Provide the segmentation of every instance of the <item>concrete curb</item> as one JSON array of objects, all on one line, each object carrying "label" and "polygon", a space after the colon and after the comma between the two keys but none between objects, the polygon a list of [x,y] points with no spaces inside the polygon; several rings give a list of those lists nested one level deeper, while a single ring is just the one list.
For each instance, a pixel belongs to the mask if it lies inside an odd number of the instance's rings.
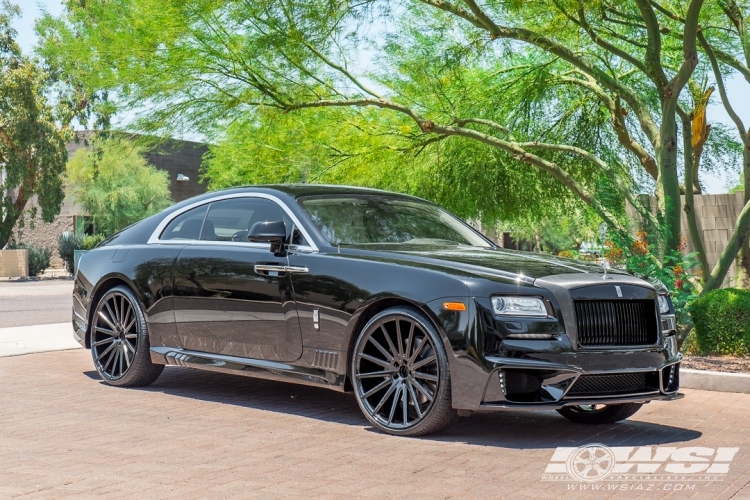
[{"label": "concrete curb", "polygon": [[73,337],[72,322],[53,324],[0,328],[0,357],[13,356],[35,353],[82,348]]},{"label": "concrete curb", "polygon": [[740,393],[750,394],[750,374],[721,372],[704,370],[686,369],[680,369],[680,387],[682,388],[712,391]]}]

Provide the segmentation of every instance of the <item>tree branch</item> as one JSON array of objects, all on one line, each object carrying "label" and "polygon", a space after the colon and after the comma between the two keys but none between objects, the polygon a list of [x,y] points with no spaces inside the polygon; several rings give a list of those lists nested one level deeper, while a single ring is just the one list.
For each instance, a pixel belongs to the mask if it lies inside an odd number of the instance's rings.
[{"label": "tree branch", "polygon": [[[583,201],[590,206],[612,227],[622,233],[626,232],[616,217],[594,196],[590,193],[569,174],[558,165],[526,151],[515,142],[505,140],[463,127],[440,125],[424,118],[411,108],[385,99],[361,98],[363,99],[333,100],[323,100],[291,104],[285,108],[285,112],[301,109],[321,107],[358,107],[372,106],[395,111],[407,115],[415,121],[424,133],[432,133],[445,136],[460,136],[475,140],[507,152],[518,160],[536,167],[548,173],[567,187]],[[489,124],[493,122],[480,119],[465,119],[467,123],[476,123]],[[495,128],[500,125],[494,124]]]},{"label": "tree branch", "polygon": [[625,197],[638,212],[653,225],[658,226],[659,223],[651,211],[646,209],[637,199],[633,194],[629,186],[628,187],[610,165],[597,156],[586,150],[573,146],[568,145],[543,143],[534,141],[534,142],[519,143],[518,145],[525,149],[539,149],[569,153],[574,154],[602,168],[614,181],[618,188]]},{"label": "tree branch", "polygon": [[561,77],[560,80],[582,86],[593,92],[608,109],[612,118],[610,122],[616,134],[621,145],[636,155],[641,164],[650,176],[655,180],[658,178],[658,166],[653,156],[637,141],[632,137],[628,130],[623,113],[623,109],[616,100],[611,97],[591,79],[584,80],[577,78]]},{"label": "tree branch", "polygon": [[651,79],[661,87],[667,86],[668,81],[661,63],[661,34],[658,20],[648,0],[635,0],[646,27],[648,39],[648,47],[646,50],[645,65],[648,69],[647,73]]},{"label": "tree branch", "polygon": [[498,26],[490,31],[471,13],[443,0],[419,0],[424,3],[445,11],[450,12],[470,22],[479,28],[488,31],[492,38],[503,38],[521,41],[533,45],[562,59],[589,75],[609,90],[622,96],[635,113],[639,120],[642,129],[651,142],[656,146],[659,135],[659,131],[652,117],[648,106],[635,91],[624,86],[616,79],[576,52],[538,33],[527,29]]},{"label": "tree branch", "polygon": [[479,21],[485,26],[488,31],[492,31],[499,28],[481,9],[474,0],[464,0],[464,1]]},{"label": "tree branch", "polygon": [[698,32],[697,38],[701,46],[708,57],[712,68],[721,99],[725,109],[732,120],[735,124],[740,134],[743,143],[745,147],[750,148],[750,141],[743,123],[741,119],[736,113],[727,96],[720,68],[717,61],[716,55],[702,33]]}]

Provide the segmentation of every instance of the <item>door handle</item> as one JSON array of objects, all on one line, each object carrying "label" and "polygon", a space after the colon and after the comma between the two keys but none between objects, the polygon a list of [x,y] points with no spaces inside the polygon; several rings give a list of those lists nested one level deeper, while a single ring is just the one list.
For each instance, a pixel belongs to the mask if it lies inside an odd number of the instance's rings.
[{"label": "door handle", "polygon": [[272,272],[281,273],[296,273],[300,274],[310,272],[306,266],[272,265],[274,264],[258,264],[254,266],[255,273],[267,275]]},{"label": "door handle", "polygon": [[286,266],[285,271],[291,273],[295,273],[300,274],[309,273],[309,271],[308,267],[304,266]]}]

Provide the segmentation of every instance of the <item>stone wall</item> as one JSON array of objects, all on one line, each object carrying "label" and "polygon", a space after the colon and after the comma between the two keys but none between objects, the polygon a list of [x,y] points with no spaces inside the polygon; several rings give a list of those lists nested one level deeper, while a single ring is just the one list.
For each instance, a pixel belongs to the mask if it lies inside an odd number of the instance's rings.
[{"label": "stone wall", "polygon": [[24,227],[20,228],[18,224],[14,232],[14,236],[17,241],[40,246],[46,246],[52,249],[52,254],[50,267],[54,269],[62,269],[64,265],[58,254],[58,244],[57,242],[59,234],[68,231],[73,231],[73,214],[69,212],[71,208],[63,206],[64,210],[55,219],[52,223],[44,223],[39,212],[33,222],[33,228],[31,218],[28,212],[25,213],[24,222]]},{"label": "stone wall", "polygon": [[[744,205],[744,192],[729,194],[705,195],[694,195],[694,206],[698,228],[702,235],[707,260],[710,268],[715,265],[733,233],[734,226]],[[687,240],[687,247],[686,252],[694,252],[694,247],[689,234],[686,215],[683,210],[681,223],[682,231]],[[733,263],[722,286],[733,286],[735,267]],[[628,205],[628,213],[632,220],[637,218],[633,207]],[[649,199],[651,206],[655,211],[656,201],[653,197]],[[684,207],[684,195],[682,201]]]}]

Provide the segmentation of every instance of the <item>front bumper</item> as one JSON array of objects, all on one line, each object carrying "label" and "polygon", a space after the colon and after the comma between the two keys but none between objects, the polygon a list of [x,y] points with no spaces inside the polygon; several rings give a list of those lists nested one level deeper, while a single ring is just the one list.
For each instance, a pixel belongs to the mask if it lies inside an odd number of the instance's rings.
[{"label": "front bumper", "polygon": [[[675,353],[657,366],[647,366],[623,368],[593,369],[537,360],[490,357],[485,359],[492,366],[482,399],[481,408],[509,408],[528,407],[559,408],[565,406],[593,404],[615,404],[625,402],[645,402],[656,399],[669,400],[678,398],[681,354]],[[636,358],[638,354],[632,353],[625,358]]]}]

